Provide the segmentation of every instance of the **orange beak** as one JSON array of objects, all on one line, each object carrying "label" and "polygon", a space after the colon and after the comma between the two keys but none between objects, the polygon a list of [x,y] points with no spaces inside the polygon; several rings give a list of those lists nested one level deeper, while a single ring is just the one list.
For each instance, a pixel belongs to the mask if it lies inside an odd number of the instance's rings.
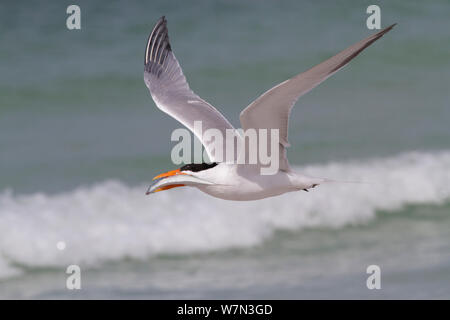
[{"label": "orange beak", "polygon": [[154,180],[165,177],[173,176],[179,174],[185,175],[185,173],[181,172],[180,169],[176,169],[176,170],[169,171],[158,175],[153,178],[152,180]]},{"label": "orange beak", "polygon": [[[173,185],[167,186],[159,188],[154,191],[154,193],[170,189],[177,187],[186,186],[183,184],[175,184]],[[148,193],[147,193],[145,194],[150,194]]]},{"label": "orange beak", "polygon": [[[178,175],[187,175],[179,170],[181,169],[177,169],[175,170],[169,171],[158,175],[153,178],[152,180],[156,180],[171,176]],[[156,189],[153,193],[170,189],[177,187],[180,187],[185,185],[183,184],[174,184],[172,185],[166,186]],[[151,193],[149,192],[145,193],[147,194],[147,195]]]}]

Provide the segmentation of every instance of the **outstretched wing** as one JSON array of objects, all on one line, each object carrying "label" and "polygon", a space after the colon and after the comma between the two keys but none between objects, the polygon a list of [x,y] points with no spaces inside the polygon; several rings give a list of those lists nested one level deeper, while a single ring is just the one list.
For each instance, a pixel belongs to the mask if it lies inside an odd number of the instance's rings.
[{"label": "outstretched wing", "polygon": [[279,129],[280,145],[280,169],[287,171],[290,169],[286,155],[286,149],[289,145],[288,140],[288,121],[291,110],[298,98],[318,85],[342,68],[366,48],[381,37],[395,26],[394,24],[371,36],[353,45],[336,55],[303,73],[281,83],[264,93],[241,112],[240,116],[240,120],[243,130],[250,128],[259,129]]},{"label": "outstretched wing", "polygon": [[[222,159],[216,159],[215,154],[214,139],[205,142],[201,133],[212,128],[220,130],[225,140],[226,134],[226,129],[234,129],[222,114],[211,105],[202,99],[190,89],[182,70],[175,56],[172,51],[168,36],[167,21],[163,15],[158,21],[152,31],[148,39],[145,54],[145,59],[144,80],[157,107],[180,122],[195,134],[197,138],[201,141],[211,161],[222,161]],[[202,121],[201,130],[199,126],[194,127],[194,121]],[[226,143],[224,140],[222,151],[223,158],[225,155]]]}]

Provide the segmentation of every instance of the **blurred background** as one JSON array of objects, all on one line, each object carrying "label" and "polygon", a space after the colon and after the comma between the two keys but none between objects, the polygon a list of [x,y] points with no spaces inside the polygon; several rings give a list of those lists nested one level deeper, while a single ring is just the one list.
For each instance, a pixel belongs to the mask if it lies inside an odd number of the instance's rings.
[{"label": "blurred background", "polygon": [[[81,30],[66,29],[66,9],[73,1],[0,2],[0,298],[149,298],[153,299],[190,298],[364,298],[450,298],[450,93],[450,26],[448,1],[247,1],[76,1],[81,9]],[[147,37],[158,17],[166,15],[172,47],[193,90],[216,107],[238,128],[240,111],[265,90],[309,68],[375,32],[366,28],[366,8],[371,4],[380,5],[382,28],[396,22],[397,26],[338,73],[298,101],[290,121],[290,163],[301,172],[336,179],[371,181],[368,185],[321,186],[308,193],[300,192],[254,202],[229,202],[209,197],[193,189],[181,188],[146,197],[143,193],[154,175],[175,168],[170,160],[171,132],[181,125],[156,108],[143,81],[143,59]],[[82,290],[66,290],[66,267],[72,264],[81,266]],[[367,266],[378,265],[381,269],[381,290],[367,290]],[[63,251],[57,248],[58,241],[66,243]]]}]

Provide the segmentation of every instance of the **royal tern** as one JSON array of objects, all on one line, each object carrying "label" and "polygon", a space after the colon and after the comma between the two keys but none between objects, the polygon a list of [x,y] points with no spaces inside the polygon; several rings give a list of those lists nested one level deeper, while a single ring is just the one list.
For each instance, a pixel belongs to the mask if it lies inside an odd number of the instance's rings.
[{"label": "royal tern", "polygon": [[[289,145],[288,140],[288,123],[290,112],[298,98],[312,89],[345,66],[362,51],[394,27],[394,24],[349,47],[331,58],[296,76],[277,85],[263,94],[243,110],[240,115],[241,129],[279,129],[279,167],[275,174],[263,176],[260,172],[261,163],[251,164],[242,164],[219,161],[215,158],[215,153],[211,141],[204,138],[194,125],[194,121],[201,121],[204,129],[216,128],[225,135],[225,130],[234,128],[228,120],[214,107],[202,99],[191,90],[170,45],[166,18],[161,16],[148,38],[145,54],[144,80],[157,107],[180,122],[195,134],[205,148],[211,163],[188,164],[174,170],[156,176],[148,190],[147,194],[182,186],[192,186],[214,197],[229,200],[255,200],[278,195],[288,192],[311,189],[329,179],[309,177],[295,172],[290,167],[286,154],[286,149]],[[223,147],[225,152],[225,142]]]}]

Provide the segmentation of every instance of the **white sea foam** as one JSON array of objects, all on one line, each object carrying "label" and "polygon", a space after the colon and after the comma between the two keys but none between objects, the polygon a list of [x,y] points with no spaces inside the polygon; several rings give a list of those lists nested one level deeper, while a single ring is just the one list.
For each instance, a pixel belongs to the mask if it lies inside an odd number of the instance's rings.
[{"label": "white sea foam", "polygon": [[[296,169],[310,175],[335,179],[367,181],[367,184],[332,183],[318,187],[310,192],[299,192],[254,202],[231,202],[214,199],[194,189],[182,188],[145,196],[146,186],[130,187],[116,181],[107,181],[88,187],[81,187],[72,191],[54,195],[38,193],[30,195],[17,195],[9,191],[0,192],[0,277],[7,277],[21,272],[21,266],[32,267],[61,267],[76,263],[85,266],[95,266],[106,260],[118,260],[127,257],[143,259],[159,254],[183,254],[236,247],[246,247],[260,244],[278,229],[298,230],[307,227],[330,227],[337,228],[350,224],[365,223],[374,218],[377,210],[396,211],[406,204],[441,203],[450,200],[450,152],[410,153],[389,158],[321,165],[310,165]],[[58,250],[56,244],[62,240],[66,245],[65,250]]]}]

